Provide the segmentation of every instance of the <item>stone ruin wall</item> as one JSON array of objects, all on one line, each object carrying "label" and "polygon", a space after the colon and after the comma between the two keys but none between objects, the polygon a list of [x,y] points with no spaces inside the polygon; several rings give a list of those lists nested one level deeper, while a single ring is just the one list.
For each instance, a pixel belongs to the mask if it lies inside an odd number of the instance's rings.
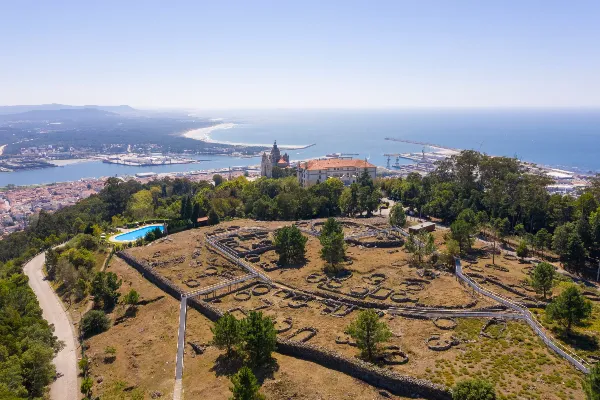
[{"label": "stone ruin wall", "polygon": [[[422,397],[432,399],[451,399],[451,392],[444,387],[433,383],[429,381],[402,375],[390,370],[381,368],[356,358],[350,358],[321,347],[305,343],[277,338],[277,352],[319,364],[328,368],[333,369],[364,381],[374,386],[387,390],[396,395],[411,397]],[[125,251],[117,252],[117,256],[138,271],[147,279],[158,287],[178,300],[180,300],[184,292],[170,281],[160,275],[144,261],[140,261]],[[219,309],[200,299],[195,297],[187,299],[188,305],[198,311],[212,321],[218,320],[223,314]]]}]

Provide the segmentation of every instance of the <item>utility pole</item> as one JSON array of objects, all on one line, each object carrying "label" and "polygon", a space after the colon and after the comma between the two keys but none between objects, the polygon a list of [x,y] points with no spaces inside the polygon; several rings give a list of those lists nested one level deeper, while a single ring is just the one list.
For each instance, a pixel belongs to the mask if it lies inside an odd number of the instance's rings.
[{"label": "utility pole", "polygon": [[599,263],[597,273],[597,277],[596,281],[598,282],[600,278],[600,260],[597,262]]}]

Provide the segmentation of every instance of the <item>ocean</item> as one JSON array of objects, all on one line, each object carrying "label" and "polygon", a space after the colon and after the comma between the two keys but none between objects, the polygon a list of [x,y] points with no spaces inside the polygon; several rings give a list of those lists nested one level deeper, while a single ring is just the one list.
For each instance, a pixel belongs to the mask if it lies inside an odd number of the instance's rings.
[{"label": "ocean", "polygon": [[[227,129],[214,129],[209,133],[211,140],[238,143],[271,144],[275,140],[281,145],[316,145],[302,150],[288,149],[291,161],[323,156],[330,153],[350,153],[384,167],[387,161],[383,153],[421,152],[424,146],[384,140],[391,137],[430,143],[453,148],[478,150],[491,155],[515,156],[520,159],[550,166],[582,172],[600,172],[600,159],[595,151],[600,145],[600,110],[507,110],[279,110],[207,111],[202,114],[207,118],[218,119]],[[0,173],[0,187],[10,184],[25,185],[69,181],[90,177],[130,175],[140,172],[179,172],[223,168],[230,166],[253,165],[260,163],[260,158],[212,157],[198,157],[212,160],[196,164],[177,165],[156,167],[131,167],[107,164],[95,161],[42,170]]]}]

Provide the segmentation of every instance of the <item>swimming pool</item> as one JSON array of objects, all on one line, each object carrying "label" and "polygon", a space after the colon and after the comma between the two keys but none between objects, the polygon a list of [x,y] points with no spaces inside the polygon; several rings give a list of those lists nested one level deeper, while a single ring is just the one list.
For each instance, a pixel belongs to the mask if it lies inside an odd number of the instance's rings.
[{"label": "swimming pool", "polygon": [[112,240],[125,242],[134,241],[140,238],[144,238],[148,232],[152,231],[158,227],[164,234],[164,225],[151,225],[140,228],[136,229],[132,231],[118,235],[112,238]]}]

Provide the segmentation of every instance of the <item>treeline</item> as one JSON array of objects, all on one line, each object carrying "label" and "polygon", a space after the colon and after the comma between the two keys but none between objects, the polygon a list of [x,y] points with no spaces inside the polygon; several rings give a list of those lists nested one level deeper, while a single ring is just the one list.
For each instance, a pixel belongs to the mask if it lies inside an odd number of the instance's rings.
[{"label": "treeline", "polygon": [[579,197],[548,193],[546,186],[553,182],[550,178],[528,173],[516,158],[492,157],[473,151],[465,151],[440,162],[434,172],[424,177],[414,173],[403,179],[381,180],[381,188],[391,198],[423,215],[438,218],[449,225],[458,221],[461,229],[467,230],[469,224],[485,231],[494,232],[501,236],[515,235],[532,247],[551,247],[569,268],[580,269],[584,267],[588,257],[598,257],[600,250],[600,179],[594,178],[590,187],[582,191]]}]

